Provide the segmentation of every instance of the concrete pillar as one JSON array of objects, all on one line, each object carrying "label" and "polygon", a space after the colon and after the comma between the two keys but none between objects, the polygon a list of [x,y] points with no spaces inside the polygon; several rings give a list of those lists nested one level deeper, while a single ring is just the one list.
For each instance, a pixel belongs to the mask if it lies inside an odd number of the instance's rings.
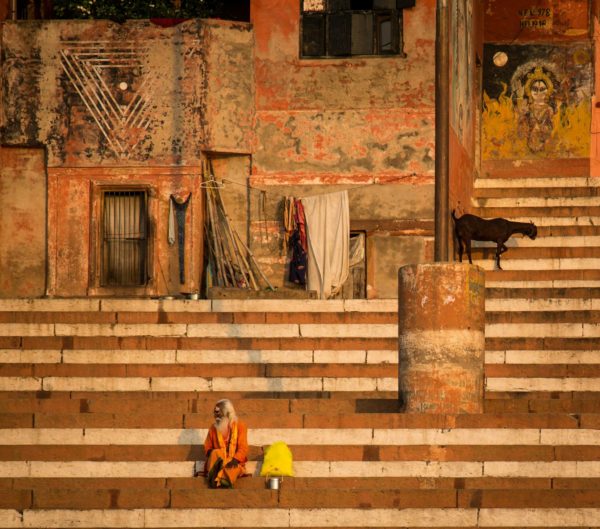
[{"label": "concrete pillar", "polygon": [[403,266],[399,271],[399,396],[405,412],[448,413],[479,413],[483,411],[485,332],[485,278],[483,269],[474,265],[447,262]]}]

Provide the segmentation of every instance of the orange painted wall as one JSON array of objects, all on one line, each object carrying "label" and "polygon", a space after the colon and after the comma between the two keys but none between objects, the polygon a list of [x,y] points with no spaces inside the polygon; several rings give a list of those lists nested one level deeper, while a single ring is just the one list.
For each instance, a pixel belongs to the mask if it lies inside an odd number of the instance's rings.
[{"label": "orange painted wall", "polygon": [[588,36],[590,27],[590,0],[541,0],[534,2],[527,0],[486,0],[484,13],[485,35],[486,41],[512,43],[525,42],[572,41]]},{"label": "orange painted wall", "polygon": [[[45,179],[48,171],[48,278],[41,271],[49,296],[111,295],[163,295],[199,291],[203,272],[203,196],[200,165],[206,152],[250,153],[254,110],[253,79],[253,38],[249,24],[210,20],[192,20],[171,28],[162,28],[147,21],[129,21],[121,25],[107,21],[11,21],[1,24],[3,57],[1,144],[17,147],[45,146],[47,155],[37,177]],[[100,289],[96,275],[99,193],[93,191],[105,186],[146,187],[150,193],[152,242],[149,283],[144,288]],[[168,203],[171,193],[184,197],[191,191],[192,198],[186,214],[186,284],[179,284],[177,246],[167,246]],[[45,207],[33,213],[38,224],[46,226]]]},{"label": "orange painted wall", "polygon": [[[429,242],[433,236],[434,184],[435,90],[434,86],[435,0],[418,0],[415,7],[403,10],[404,56],[354,57],[315,59],[300,59],[300,0],[251,0],[251,16],[255,35],[256,118],[255,136],[256,148],[253,157],[250,184],[267,191],[267,224],[253,214],[251,238],[257,243],[255,251],[280,286],[285,283],[285,251],[282,255],[281,204],[285,195],[300,197],[349,189],[351,229],[367,232],[367,297],[393,297],[397,295],[397,270],[401,265],[427,260]],[[255,210],[255,197],[251,195],[251,211]]]},{"label": "orange painted wall", "polygon": [[591,136],[590,171],[590,175],[594,177],[600,177],[600,97],[599,93],[600,81],[600,55],[599,51],[600,47],[600,2],[594,2],[593,15],[593,37],[595,54],[594,57],[595,77],[594,82],[595,88],[595,92],[592,99],[592,113]]},{"label": "orange painted wall", "polygon": [[0,148],[0,297],[24,297],[44,295],[46,284],[46,193],[45,154],[43,149]]},{"label": "orange painted wall", "polygon": [[434,51],[435,27],[430,23],[435,16],[435,2],[431,0],[417,2],[416,7],[404,10],[404,49],[407,57],[365,57],[330,59],[299,59],[300,4],[299,0],[253,0],[251,12],[255,35],[256,117],[257,150],[255,154],[253,177],[256,182],[274,180],[296,184],[318,176],[333,184],[338,177],[361,182],[367,178],[394,181],[413,179],[430,183],[433,175],[434,104]]},{"label": "orange painted wall", "polygon": [[[49,277],[48,294],[61,297],[95,295],[134,295],[153,296],[168,293],[199,292],[203,261],[203,194],[198,177],[200,167],[184,168],[159,167],[130,169],[121,168],[50,168],[48,176],[48,198],[50,215],[49,230]],[[100,186],[113,186],[132,184],[149,188],[150,243],[152,259],[150,263],[150,279],[146,287],[134,288],[104,288],[100,286],[98,277],[99,227],[94,218],[99,218],[97,210],[99,203],[92,199]],[[192,198],[186,214],[185,274],[186,284],[179,283],[178,245],[169,246],[167,239],[167,229],[170,194],[185,199],[192,192]]]},{"label": "orange painted wall", "polygon": [[[450,88],[451,112],[449,142],[449,210],[456,209],[458,214],[469,212],[473,182],[479,173],[479,133],[478,128],[481,109],[481,59],[483,52],[483,7],[481,3],[470,0],[454,0],[449,4],[451,13],[450,20],[450,55],[451,65]],[[465,28],[471,36],[460,47],[461,39],[452,37],[461,33]],[[457,12],[463,13],[467,27],[454,27],[458,20]],[[464,106],[459,113],[455,107],[460,104]],[[463,121],[458,120],[467,114]]]}]

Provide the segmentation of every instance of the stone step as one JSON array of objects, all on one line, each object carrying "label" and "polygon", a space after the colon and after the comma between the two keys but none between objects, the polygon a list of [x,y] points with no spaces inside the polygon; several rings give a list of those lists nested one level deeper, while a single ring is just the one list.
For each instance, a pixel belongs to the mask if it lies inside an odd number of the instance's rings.
[{"label": "stone step", "polygon": [[600,298],[600,288],[583,288],[579,287],[567,288],[522,288],[516,289],[508,287],[486,287],[486,309],[488,302],[494,304],[499,303],[498,307],[506,300],[510,299],[515,301],[523,299],[531,302],[547,300],[552,305],[554,301],[588,301],[593,302],[596,298]]},{"label": "stone step", "polygon": [[[442,446],[437,445],[415,446],[373,446],[359,445],[347,446],[329,445],[323,446],[289,445],[295,461],[326,461],[330,462],[357,461],[447,461],[451,462],[484,461],[572,461],[576,450],[578,458],[583,461],[600,461],[600,446],[559,447],[541,446],[507,446],[471,445]],[[197,467],[202,467],[205,458],[202,445],[191,445],[168,446],[45,446],[12,446],[0,447],[0,462],[41,462],[45,464],[36,466],[39,474],[53,462],[57,466],[68,462],[72,464],[97,461],[100,456],[103,462],[119,463],[140,461],[146,463],[155,461],[161,463],[190,462],[197,463]],[[252,468],[263,459],[263,447],[250,447],[249,460],[253,463]],[[12,468],[15,472],[28,467],[15,464]],[[106,470],[117,470],[119,465],[106,466]],[[123,479],[142,479],[134,476],[129,477],[123,476]],[[37,479],[47,479],[43,476],[31,475]],[[15,476],[4,476],[5,480]]]},{"label": "stone step", "polygon": [[[500,490],[504,489],[540,490],[600,490],[600,480],[592,478],[558,478],[550,480],[544,478],[484,477],[466,477],[457,482],[454,478],[391,477],[387,479],[358,477],[342,478],[309,478],[295,476],[291,478],[283,477],[280,490],[320,490],[325,489],[380,490],[384,491],[403,490],[416,490],[425,491],[433,489],[450,490]],[[0,478],[0,489],[7,490],[12,485],[16,491],[26,491],[30,493],[47,489],[53,490],[63,488],[71,490],[87,490],[91,489],[102,490],[138,491],[151,490],[205,490],[202,482],[197,478],[96,478],[92,479],[80,478]],[[245,475],[235,484],[238,490],[265,489],[265,478]]]},{"label": "stone step", "polygon": [[327,375],[322,377],[223,377],[205,378],[200,376],[158,377],[77,377],[73,376],[63,377],[48,376],[44,378],[20,376],[0,378],[0,391],[42,391],[95,392],[168,391],[196,391],[221,393],[225,392],[262,393],[274,395],[281,393],[355,392],[360,391],[374,394],[397,390],[397,376],[372,378],[368,377],[350,377],[334,378]]},{"label": "stone step", "polygon": [[[538,238],[555,237],[565,238],[570,241],[572,237],[579,237],[584,239],[588,237],[594,237],[600,235],[600,226],[596,225],[588,225],[576,224],[562,225],[552,224],[544,225],[536,224],[538,231]],[[532,219],[526,219],[521,222],[536,222]]]},{"label": "stone step", "polygon": [[[549,248],[587,248],[600,246],[600,236],[553,236],[555,235],[539,236],[534,240],[521,235],[516,235],[509,238],[504,244],[510,249],[538,248],[545,250]],[[477,241],[473,240],[471,244],[473,252],[479,248],[487,248],[495,250],[497,246],[496,242],[486,241]]]},{"label": "stone step", "polygon": [[567,303],[564,309],[557,309],[543,310],[538,307],[530,310],[530,304],[516,302],[514,307],[506,307],[507,310],[499,310],[486,312],[486,324],[517,323],[577,324],[577,323],[590,324],[594,324],[600,320],[600,311],[587,310],[583,310],[574,306],[570,307]]},{"label": "stone step", "polygon": [[485,360],[487,364],[566,364],[570,365],[591,364],[596,364],[600,365],[600,346],[595,350],[582,351],[576,350],[512,350],[486,351]]},{"label": "stone step", "polygon": [[[596,216],[591,216],[584,213],[577,216],[558,216],[554,215],[548,216],[541,216],[539,211],[532,209],[530,214],[523,216],[519,216],[515,214],[509,209],[498,210],[494,208],[495,214],[490,213],[486,210],[473,211],[473,213],[488,219],[500,216],[508,219],[512,221],[528,223],[533,222],[538,229],[538,233],[547,232],[559,228],[571,229],[576,234],[580,233],[584,234],[586,230],[596,233],[597,227],[600,226],[600,217]],[[519,207],[519,211],[523,209]]]},{"label": "stone step", "polygon": [[[511,428],[570,428],[600,424],[600,411],[592,415],[584,414],[576,418],[565,415],[530,415],[504,413],[500,415],[474,414],[468,416],[398,413],[338,413],[334,410],[321,409],[314,412],[258,413],[240,412],[240,417],[255,429],[321,428],[327,429],[334,428],[404,429],[435,428]],[[210,408],[200,413],[173,412],[169,413],[165,411],[140,413],[120,412],[115,409],[105,412],[70,413],[66,412],[45,413],[5,412],[0,414],[1,428],[21,428],[26,429],[63,428],[76,433],[81,429],[105,428],[120,429],[143,428],[156,430],[173,429],[186,429],[186,435],[192,435],[191,430],[199,429],[205,433],[205,427],[210,414]],[[493,364],[488,369],[507,373],[520,367],[526,375],[527,370],[537,366]],[[549,365],[550,370],[569,369],[563,366]],[[569,366],[574,372],[577,368],[586,369],[590,366]],[[330,437],[331,444],[336,445],[335,437]],[[241,405],[245,411],[245,401]]]},{"label": "stone step", "polygon": [[[562,250],[554,248],[545,250],[532,248],[533,249],[523,249],[520,253],[518,248],[501,256],[501,266],[506,271],[532,272],[537,271],[578,271],[583,274],[588,270],[600,269],[600,258],[595,256],[576,255],[580,254],[595,254],[598,249],[577,249],[567,248]],[[491,249],[478,249],[473,251],[473,263],[487,271],[495,271],[495,251]],[[558,253],[566,256],[554,256],[550,255],[538,258],[533,257],[541,253]],[[487,255],[486,259],[478,258],[479,254]],[[539,274],[540,280],[544,278],[544,274]],[[466,256],[463,256],[463,261],[467,262]]]},{"label": "stone step", "polygon": [[[56,392],[40,395],[36,392],[1,392],[0,397],[0,408],[3,413],[65,413],[70,414],[77,413],[86,414],[119,412],[124,414],[203,413],[209,418],[214,408],[215,398],[220,399],[226,395],[179,392],[143,393],[138,392],[96,393],[79,396],[68,392]],[[254,397],[230,391],[229,396],[236,401],[243,400],[243,411],[248,414],[280,414],[293,413],[297,414],[318,413],[330,409],[338,413],[394,413],[398,411],[397,395],[376,399],[368,399],[357,396],[351,392],[340,394],[323,394],[320,398],[310,397]]]},{"label": "stone step", "polygon": [[201,364],[359,364],[377,364],[397,362],[397,349],[377,350],[303,350],[269,349],[258,350],[250,349],[235,349],[205,350],[201,349],[141,350],[112,349],[34,350],[2,349],[0,353],[0,364],[16,363],[25,364],[47,363],[74,364],[118,364],[173,365],[184,364],[188,365]]},{"label": "stone step", "polygon": [[512,220],[522,219],[526,222],[540,217],[546,219],[546,225],[552,225],[558,223],[561,219],[569,225],[576,223],[575,219],[581,218],[582,224],[592,224],[590,221],[600,216],[600,207],[596,206],[576,205],[554,205],[550,206],[534,205],[521,205],[517,206],[513,203],[501,206],[488,203],[484,205],[474,205],[470,213],[486,218],[493,218],[500,217]]},{"label": "stone step", "polygon": [[488,186],[484,188],[475,187],[473,191],[472,196],[476,204],[482,203],[485,204],[487,199],[512,198],[517,200],[544,197],[544,199],[573,198],[592,198],[600,196],[600,187],[584,186],[554,186],[540,187],[540,185],[528,187],[527,186],[519,187],[515,186],[513,181],[513,185],[506,187],[499,185],[496,187]]},{"label": "stone step", "polygon": [[[392,460],[388,461],[329,461],[321,459],[312,461],[301,461],[295,460],[293,465],[295,476],[303,478],[383,478],[388,477],[469,478],[480,477],[503,478],[600,478],[600,462],[596,459],[588,460],[573,449],[571,456],[578,459],[569,461],[543,460],[473,461],[469,460],[449,461]],[[190,462],[137,461],[2,461],[2,477],[13,478],[40,478],[63,477],[68,479],[95,478],[101,479],[120,478],[130,479],[141,478],[183,478],[193,476],[196,468],[195,463]],[[260,476],[261,462],[249,461],[246,465],[247,472],[254,476]]]},{"label": "stone step", "polygon": [[[479,208],[568,208],[576,207],[593,208],[600,206],[600,197],[595,191],[593,194],[584,196],[562,196],[556,197],[544,190],[539,190],[535,195],[529,196],[511,196],[511,191],[507,189],[507,194],[500,197],[472,197],[471,202],[472,206]],[[597,188],[587,188],[591,190]]]},{"label": "stone step", "polygon": [[[365,499],[369,504],[369,508],[444,508],[448,509],[471,507],[474,500],[482,507],[570,507],[589,507],[600,499],[599,489],[575,490],[520,489],[517,496],[509,489],[475,489],[471,490],[388,488],[371,490],[367,496],[364,490],[337,487],[333,490],[321,486],[318,491],[294,486],[296,480],[288,480],[284,478],[279,491],[266,490],[264,479],[260,481],[260,485],[252,488],[246,486],[236,493],[238,507],[252,508],[258,505],[273,508],[365,508]],[[30,500],[22,502],[22,509],[32,508],[41,510],[58,509],[146,509],[165,508],[178,509],[201,508],[205,509],[228,508],[230,499],[204,487],[196,485],[188,488],[170,489],[163,488],[149,489],[102,489],[94,492],[87,489],[50,488],[33,489]]]},{"label": "stone step", "polygon": [[[540,261],[553,260],[576,260],[584,263],[593,262],[600,260],[600,246],[593,246],[589,247],[581,246],[571,247],[558,245],[556,246],[537,246],[529,245],[525,239],[519,239],[512,242],[507,252],[501,255],[501,262],[502,266],[509,261],[532,260],[536,259]],[[472,246],[472,256],[473,260],[491,258],[495,259],[496,249],[496,245],[487,243],[480,243]],[[463,261],[465,261],[466,253],[463,253]]]},{"label": "stone step", "polygon": [[337,313],[352,312],[364,312],[371,313],[396,311],[398,302],[393,299],[363,300],[325,300],[245,299],[186,300],[140,299],[122,299],[78,298],[58,299],[0,299],[0,312],[95,312],[99,311],[110,312],[155,312],[159,313],[182,312],[188,313],[201,312],[226,312],[230,313],[239,312],[333,312]]},{"label": "stone step", "polygon": [[576,413],[593,412],[599,409],[600,405],[600,394],[597,393],[595,398],[573,398],[572,393],[545,393],[546,398],[543,398],[544,394],[535,398],[531,398],[531,394],[517,394],[511,393],[507,395],[502,392],[498,392],[486,394],[485,407],[486,413],[504,413],[513,412],[530,413],[534,414],[539,413]]},{"label": "stone step", "polygon": [[[529,289],[568,288],[572,286],[576,288],[583,288],[588,287],[592,289],[600,286],[600,280],[587,280],[551,279],[535,281],[520,281],[513,276],[513,279],[499,280],[487,280],[486,283],[490,288],[503,288],[515,290],[515,292],[521,289]],[[581,272],[576,270],[561,271],[535,271],[539,275],[548,277],[551,272],[555,272],[560,278],[561,272]],[[525,275],[529,271],[516,271],[505,271],[517,275],[521,273]],[[499,270],[491,270],[486,273],[491,274],[497,271],[504,272]]]},{"label": "stone step", "polygon": [[[84,510],[50,509],[0,510],[0,528],[42,527],[90,527],[106,529],[120,527],[188,528],[197,527],[199,519],[204,527],[237,527],[241,528],[270,527],[274,529],[296,527],[324,528],[329,527],[428,527],[473,529],[477,527],[502,527],[506,529],[541,527],[548,529],[563,527],[596,527],[600,514],[600,509],[594,507],[582,508],[543,507],[530,509],[485,507],[437,508],[420,507],[410,508],[365,508],[364,501],[360,508],[299,508],[283,507],[275,509],[257,507],[239,508],[124,509],[88,509]],[[230,493],[236,498],[241,492]]]},{"label": "stone step", "polygon": [[522,288],[532,289],[543,288],[596,288],[600,287],[600,269],[565,270],[492,270],[486,271],[486,288],[509,288],[513,289]]},{"label": "stone step", "polygon": [[118,324],[75,323],[71,324],[51,323],[0,323],[0,336],[37,336],[116,337],[138,336],[151,337],[223,338],[329,338],[333,337],[358,338],[374,335],[384,338],[397,337],[396,327],[390,324],[362,323],[351,324],[287,323],[248,323],[234,324],[230,323],[180,324],[165,323],[151,324],[140,323]]},{"label": "stone step", "polygon": [[474,189],[499,188],[562,188],[585,187],[596,187],[600,186],[600,180],[596,178],[586,177],[549,177],[545,176],[532,178],[526,177],[496,178],[476,178],[474,181]]},{"label": "stone step", "polygon": [[600,337],[600,323],[486,323],[485,328],[485,332],[486,338],[508,338],[512,337],[531,338],[538,338],[553,337],[554,339],[561,338],[575,338],[594,339]]},{"label": "stone step", "polygon": [[[371,422],[384,421],[387,427],[379,428],[372,426],[354,427],[355,421],[367,421],[370,416],[342,416],[336,424],[322,425],[328,416],[321,416],[313,427],[291,428],[254,428],[250,425],[248,436],[249,444],[253,446],[265,446],[282,439],[289,445],[324,446],[405,446],[417,445],[514,446],[518,445],[549,446],[561,445],[570,446],[600,446],[598,431],[599,421],[598,412],[577,417],[562,416],[554,417],[549,415],[538,417],[534,414],[520,414],[509,416],[506,425],[502,414],[488,418],[485,413],[461,419],[460,427],[456,426],[457,416],[444,416],[432,418],[398,419],[399,423],[392,428],[389,423],[395,423],[393,417],[372,417]],[[76,445],[83,446],[120,445],[125,446],[196,445],[205,439],[207,428],[13,428],[0,430],[0,445],[5,446],[31,445],[36,446]],[[418,426],[419,420],[426,421],[438,420],[437,427],[424,428]]]}]

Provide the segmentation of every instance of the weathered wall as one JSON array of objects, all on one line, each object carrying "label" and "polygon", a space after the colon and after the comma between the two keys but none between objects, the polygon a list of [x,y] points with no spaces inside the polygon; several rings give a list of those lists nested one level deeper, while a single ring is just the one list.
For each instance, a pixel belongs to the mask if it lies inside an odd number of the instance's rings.
[{"label": "weathered wall", "polygon": [[[204,202],[199,175],[200,167],[177,168],[171,167],[136,168],[134,176],[128,168],[49,168],[48,184],[49,233],[48,242],[49,268],[48,294],[61,297],[95,295],[138,295],[149,296],[195,292],[199,292],[203,261],[203,212]],[[100,286],[99,273],[100,247],[99,243],[100,229],[98,221],[100,217],[98,194],[100,189],[131,183],[149,190],[150,250],[149,269],[150,279],[146,287],[117,289]],[[173,195],[184,200],[190,192],[192,196],[186,214],[185,267],[185,284],[179,284],[178,242],[170,246],[167,239],[168,227],[169,197]]]},{"label": "weathered wall", "polygon": [[254,144],[253,128],[254,124],[254,70],[253,65],[254,37],[249,24],[227,22],[215,20],[202,20],[201,40],[206,66],[206,81],[202,88],[205,92],[205,109],[200,110],[206,115],[203,120],[204,134],[201,147],[203,151],[231,153],[250,153]]},{"label": "weathered wall", "polygon": [[45,295],[46,282],[46,193],[45,153],[43,149],[0,148],[0,297],[24,297]]},{"label": "weathered wall", "polygon": [[191,20],[171,28],[158,27],[147,21],[130,21],[122,25],[101,21],[5,22],[3,27],[5,112],[2,131],[3,143],[13,145],[48,144],[49,166],[78,165],[198,165],[203,150],[220,150],[248,153],[251,137],[248,133],[253,110],[250,83],[238,81],[251,76],[251,34],[248,26]]},{"label": "weathered wall", "polygon": [[367,231],[369,283],[367,289],[368,297],[396,297],[396,273],[392,274],[394,286],[388,284],[389,270],[425,258],[427,241],[432,235],[434,152],[434,71],[435,1],[422,0],[413,8],[404,10],[404,50],[407,56],[299,60],[299,0],[252,0],[251,11],[255,31],[256,119],[256,146],[250,184],[267,190],[270,243],[255,247],[278,280],[283,282],[285,258],[273,257],[281,246],[281,200],[285,195],[304,196],[349,188],[351,228]]},{"label": "weathered wall", "polygon": [[519,0],[504,1],[488,0],[485,12],[485,46],[483,68],[484,105],[482,111],[482,157],[485,172],[502,171],[512,160],[532,160],[541,163],[527,165],[528,170],[548,171],[550,159],[555,171],[563,166],[572,172],[575,166],[585,173],[589,170],[591,106],[593,88],[592,49],[590,34],[590,5],[586,0],[544,1],[535,5]]},{"label": "weathered wall", "polygon": [[590,176],[600,177],[600,103],[598,95],[598,87],[600,87],[600,53],[597,52],[600,48],[600,2],[594,0],[592,8],[593,17],[592,18],[592,23],[594,59],[593,58],[595,76],[594,83],[595,90],[592,99],[591,141],[590,164]]},{"label": "weathered wall", "polygon": [[[105,21],[51,21],[7,22],[2,25],[2,118],[0,122],[1,143],[16,146],[46,146],[49,171],[48,248],[49,269],[48,295],[117,294],[125,290],[99,288],[97,273],[99,193],[93,191],[113,185],[142,187],[150,191],[152,251],[149,262],[151,278],[146,288],[127,290],[131,294],[156,295],[198,291],[201,282],[203,254],[203,208],[200,164],[206,151],[249,153],[252,147],[253,93],[252,34],[249,24],[218,21],[192,20],[170,28],[158,27],[147,21],[130,21],[121,25]],[[187,212],[186,283],[179,284],[177,248],[166,245],[169,195],[186,196],[191,191],[193,196]],[[45,218],[40,215],[37,221],[44,224]]]},{"label": "weathered wall", "polygon": [[[451,103],[449,141],[449,204],[451,210],[456,209],[459,214],[470,211],[470,199],[473,187],[473,182],[479,172],[479,139],[478,129],[481,106],[481,59],[483,55],[483,44],[482,3],[471,0],[455,0],[451,3],[450,32],[450,99]],[[453,226],[450,221],[449,228],[453,233]],[[450,240],[455,239],[450,233]]]}]

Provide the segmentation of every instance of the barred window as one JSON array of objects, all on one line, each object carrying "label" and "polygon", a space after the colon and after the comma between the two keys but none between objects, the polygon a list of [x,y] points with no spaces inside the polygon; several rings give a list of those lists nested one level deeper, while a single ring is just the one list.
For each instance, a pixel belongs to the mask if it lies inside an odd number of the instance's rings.
[{"label": "barred window", "polygon": [[301,0],[301,56],[305,58],[324,57],[402,55],[402,23],[403,9],[414,6],[416,0]]},{"label": "barred window", "polygon": [[147,195],[146,191],[134,190],[121,190],[117,191],[104,191],[102,195],[101,254],[101,286],[137,286],[146,285],[148,278],[148,224]]}]

